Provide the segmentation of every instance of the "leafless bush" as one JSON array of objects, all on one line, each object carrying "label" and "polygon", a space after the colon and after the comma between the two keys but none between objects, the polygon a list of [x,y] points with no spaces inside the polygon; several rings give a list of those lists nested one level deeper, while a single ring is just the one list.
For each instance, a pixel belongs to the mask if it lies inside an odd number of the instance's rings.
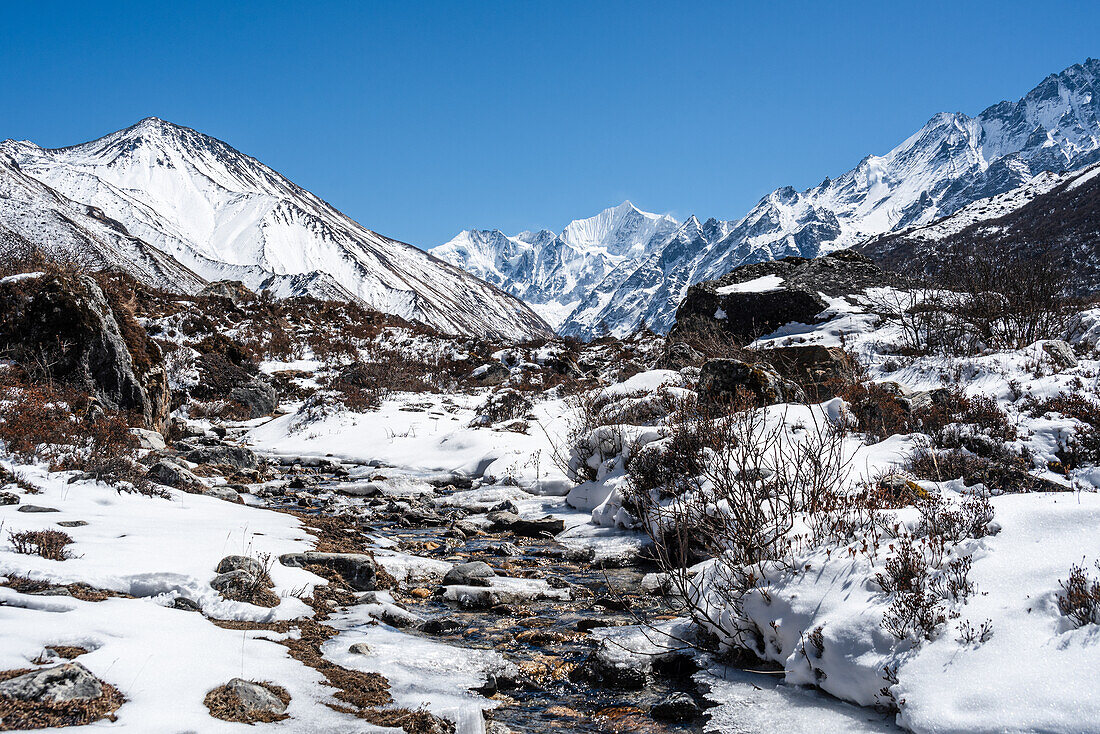
[{"label": "leafless bush", "polygon": [[[1088,624],[1100,624],[1100,581],[1091,577],[1082,565],[1073,565],[1067,580],[1059,582],[1062,591],[1058,594],[1058,607],[1060,612],[1070,620],[1075,627],[1082,627]],[[1096,567],[1100,571],[1100,562],[1096,562]]]},{"label": "leafless bush", "polygon": [[[679,427],[679,442],[668,439],[667,447],[678,447],[674,463],[666,447],[666,468],[656,472],[648,461],[643,471],[632,468],[629,502],[653,541],[653,554],[685,612],[707,629],[714,629],[740,644],[759,635],[740,613],[745,595],[761,589],[760,563],[789,564],[795,543],[815,541],[792,533],[797,523],[807,521],[814,537],[834,533],[849,465],[843,449],[843,436],[829,424],[820,423],[804,428],[797,437],[787,433],[782,421],[762,410],[745,409],[715,418],[700,415],[694,428]],[[691,566],[704,558],[714,558],[706,595],[692,577]],[[715,614],[719,609],[729,610],[730,614]]]},{"label": "leafless bush", "polygon": [[71,556],[65,547],[74,542],[72,537],[62,531],[54,530],[41,530],[39,531],[25,531],[9,533],[9,539],[16,553],[27,555],[36,555],[49,560],[62,561]]}]

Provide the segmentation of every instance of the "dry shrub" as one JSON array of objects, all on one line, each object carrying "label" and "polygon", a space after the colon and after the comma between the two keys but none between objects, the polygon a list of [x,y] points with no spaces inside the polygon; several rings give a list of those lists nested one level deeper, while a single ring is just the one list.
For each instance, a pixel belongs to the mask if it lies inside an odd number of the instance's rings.
[{"label": "dry shrub", "polygon": [[73,538],[66,533],[56,530],[33,531],[9,532],[9,539],[16,553],[27,555],[36,555],[49,560],[62,561],[71,556],[65,547],[74,542]]},{"label": "dry shrub", "polygon": [[[101,682],[103,694],[98,698],[87,701],[57,702],[43,701],[27,701],[0,697],[0,731],[15,731],[86,725],[104,719],[115,721],[114,713],[125,701],[123,695],[111,685]],[[34,671],[30,669],[0,671],[0,680],[6,680]]]},{"label": "dry shrub", "polygon": [[143,494],[158,494],[144,477],[144,470],[137,460],[138,441],[130,432],[130,426],[141,422],[123,413],[105,412],[87,395],[70,388],[31,383],[26,377],[10,370],[0,370],[0,437],[10,453],[23,462],[47,461],[53,470],[76,470],[122,489],[138,491]]},{"label": "dry shrub", "polygon": [[[269,723],[283,720],[290,717],[284,713],[280,714],[258,711],[245,707],[239,697],[226,684],[207,692],[203,702],[210,712],[211,716],[220,720],[252,724],[259,722]],[[289,704],[291,697],[285,688],[266,681],[250,681],[272,692],[283,704]]]},{"label": "dry shrub", "polygon": [[[1057,603],[1060,612],[1069,619],[1074,626],[1079,628],[1089,624],[1100,624],[1100,581],[1089,576],[1083,566],[1074,565],[1071,569],[1068,579],[1064,581],[1060,580],[1061,591],[1058,595]],[[1100,570],[1100,561],[1095,566]]]}]

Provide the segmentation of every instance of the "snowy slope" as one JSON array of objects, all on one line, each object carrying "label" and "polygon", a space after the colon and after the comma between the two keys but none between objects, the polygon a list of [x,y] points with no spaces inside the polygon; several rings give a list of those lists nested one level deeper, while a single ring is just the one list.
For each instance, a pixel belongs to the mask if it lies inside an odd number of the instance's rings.
[{"label": "snowy slope", "polygon": [[129,128],[82,145],[51,150],[23,141],[0,142],[0,152],[15,161],[21,171],[74,201],[101,210],[135,237],[167,254],[206,280],[237,279],[254,289],[268,289],[279,295],[311,294],[323,297],[353,297],[379,310],[432,325],[446,332],[520,338],[548,332],[546,324],[521,302],[410,245],[392,240],[369,230],[264,165],[214,138],[150,117]]},{"label": "snowy slope", "polygon": [[[904,228],[923,226],[981,200],[1030,185],[1033,195],[1052,185],[1050,174],[1073,170],[1100,161],[1100,60],[1091,59],[1048,77],[1018,101],[995,104],[975,117],[956,112],[936,114],[917,132],[883,155],[868,155],[852,170],[801,192],[787,186],[767,194],[741,220],[690,219],[660,243],[651,243],[607,270],[603,282],[585,282],[587,292],[558,329],[562,334],[591,337],[607,329],[618,335],[629,333],[644,321],[649,327],[667,331],[688,285],[720,276],[739,265],[793,255],[811,257],[856,245],[872,237]],[[525,269],[497,269],[493,282],[534,304],[545,290]],[[570,226],[564,236],[551,244],[560,250],[574,242],[594,242],[588,226]],[[492,261],[492,243],[487,242],[478,259]],[[447,260],[468,267],[462,257],[446,255]],[[450,242],[441,249],[449,253],[462,248]],[[475,268],[471,271],[488,278],[488,272]]]},{"label": "snowy slope", "polygon": [[575,307],[613,272],[631,269],[663,243],[677,227],[677,222],[669,216],[643,212],[628,201],[592,217],[571,222],[560,235],[546,230],[509,236],[498,230],[465,230],[450,241],[433,249],[433,254],[503,289],[527,302],[556,328],[562,324]]}]

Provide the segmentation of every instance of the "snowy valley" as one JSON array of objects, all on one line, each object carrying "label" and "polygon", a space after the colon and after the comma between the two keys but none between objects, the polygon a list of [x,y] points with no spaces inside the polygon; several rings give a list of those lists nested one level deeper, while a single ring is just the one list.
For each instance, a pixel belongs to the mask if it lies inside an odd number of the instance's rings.
[{"label": "snowy valley", "polygon": [[602,732],[653,734],[1100,732],[1100,263],[1100,62],[1089,59],[978,115],[941,114],[892,151],[805,191],[777,189],[740,220],[678,220],[624,203],[552,233],[467,230],[429,253],[373,232],[225,142],[155,118],[80,146],[50,150],[22,140],[0,142],[0,730],[467,734]]}]

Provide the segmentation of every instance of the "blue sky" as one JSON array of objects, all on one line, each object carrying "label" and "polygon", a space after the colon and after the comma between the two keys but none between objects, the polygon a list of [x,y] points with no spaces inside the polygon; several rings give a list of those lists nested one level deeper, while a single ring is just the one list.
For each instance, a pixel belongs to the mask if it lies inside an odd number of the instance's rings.
[{"label": "blue sky", "polygon": [[50,148],[88,140],[154,115],[213,135],[256,157],[378,232],[430,248],[464,228],[554,229],[627,199],[650,211],[737,219],[766,192],[782,184],[805,188],[850,168],[866,154],[888,151],[938,111],[977,112],[996,101],[1018,98],[1048,74],[1100,53],[1100,3],[1018,2],[972,3],[760,3],[538,2],[253,3],[220,1],[191,3],[33,2],[5,4],[0,41],[0,138],[28,139]]}]

